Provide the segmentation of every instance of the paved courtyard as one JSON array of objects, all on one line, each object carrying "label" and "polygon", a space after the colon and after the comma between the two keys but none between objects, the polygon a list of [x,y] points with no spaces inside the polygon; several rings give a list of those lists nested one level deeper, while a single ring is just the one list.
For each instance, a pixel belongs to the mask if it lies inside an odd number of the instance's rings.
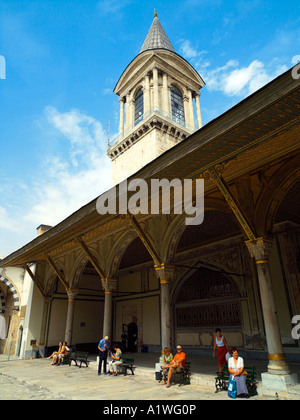
[{"label": "paved courtyard", "polygon": [[[197,372],[193,376],[191,385],[180,386],[176,384],[168,389],[155,380],[154,365],[156,355],[141,355],[135,354],[136,372],[134,376],[130,375],[124,376],[97,375],[97,363],[95,359],[91,362],[89,367],[78,368],[74,365],[52,366],[48,359],[6,360],[2,357],[0,361],[0,385],[1,389],[0,400],[98,400],[100,408],[112,410],[111,404],[128,401],[130,406],[143,402],[148,408],[152,401],[160,401],[164,404],[169,401],[178,404],[191,404],[185,407],[187,411],[194,403],[198,407],[197,401],[210,400],[221,400],[232,401],[224,391],[215,393],[214,383],[215,371],[215,361],[208,359],[207,363],[202,365],[203,374],[193,363]],[[260,384],[258,384],[258,395],[250,398],[246,401],[263,400],[290,399],[300,399],[300,388],[297,394],[286,396],[285,398],[273,396],[262,396]],[[198,356],[194,356],[195,360],[199,360]]]}]

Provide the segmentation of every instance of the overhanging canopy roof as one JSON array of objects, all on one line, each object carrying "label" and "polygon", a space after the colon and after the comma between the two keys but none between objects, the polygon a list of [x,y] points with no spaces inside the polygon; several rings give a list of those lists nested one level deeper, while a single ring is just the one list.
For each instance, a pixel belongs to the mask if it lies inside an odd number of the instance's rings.
[{"label": "overhanging canopy roof", "polygon": [[[287,155],[299,149],[300,111],[300,80],[293,80],[290,69],[283,74],[175,146],[144,167],[130,178],[151,179],[196,178],[209,167],[234,159],[234,165],[230,166],[230,171],[227,175],[231,179],[267,163],[279,156]],[[76,237],[97,230],[97,234],[101,236],[114,229],[122,227],[128,223],[125,219],[117,215],[101,215],[97,212],[95,199],[71,215],[59,224],[0,261],[0,267],[15,266],[21,266],[30,262],[42,260],[45,253],[67,250],[76,243]],[[272,141],[272,148],[268,145]],[[206,190],[210,187],[207,183]]]}]

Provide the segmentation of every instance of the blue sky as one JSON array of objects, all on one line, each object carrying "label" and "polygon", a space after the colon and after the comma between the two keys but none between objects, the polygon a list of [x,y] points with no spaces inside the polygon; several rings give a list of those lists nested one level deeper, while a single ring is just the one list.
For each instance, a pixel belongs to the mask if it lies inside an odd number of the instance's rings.
[{"label": "blue sky", "polygon": [[6,0],[0,3],[0,54],[5,60],[5,79],[0,79],[0,255],[4,256],[18,249],[36,237],[36,228],[41,224],[54,225],[96,197],[111,186],[111,163],[106,154],[109,125],[111,140],[117,135],[119,116],[119,102],[113,90],[124,69],[138,53],[154,18],[154,8],[158,13],[158,18],[176,51],[194,66],[207,84],[201,91],[201,104],[203,123],[207,123],[277,76],[293,66],[298,60],[300,52],[300,7],[298,1],[256,0],[233,1],[229,0],[173,0],[155,1],[121,0],[52,0],[28,1]]}]

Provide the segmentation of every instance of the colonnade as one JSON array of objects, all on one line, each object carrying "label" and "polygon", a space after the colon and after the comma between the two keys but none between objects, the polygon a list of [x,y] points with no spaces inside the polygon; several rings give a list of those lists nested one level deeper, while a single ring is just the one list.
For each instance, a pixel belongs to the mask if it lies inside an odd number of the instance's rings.
[{"label": "colonnade", "polygon": [[[158,67],[153,67],[152,72],[146,73],[139,86],[143,89],[143,93],[144,115],[153,108],[161,110],[168,115],[172,115],[171,104],[171,87],[173,83],[173,79],[165,72],[162,73],[162,84],[160,87],[159,82],[160,76]],[[193,100],[195,99],[196,118],[198,129],[202,127],[202,121],[200,103],[200,92],[194,91],[188,87],[179,86],[182,92],[185,118],[185,122],[189,129],[194,131],[196,129]],[[130,90],[127,94],[119,99],[120,107],[119,135],[123,134],[125,130],[129,129],[134,123],[134,118],[135,96],[138,90]],[[153,89],[153,94],[151,94],[151,89]],[[176,86],[179,84],[175,82]]]},{"label": "colonnade", "polygon": [[[290,373],[290,369],[286,362],[281,340],[279,324],[274,301],[274,296],[272,288],[269,262],[272,246],[272,241],[264,238],[260,238],[245,242],[250,254],[254,259],[256,265],[260,290],[262,307],[264,318],[269,363],[268,366],[268,374],[287,375]],[[175,266],[171,264],[162,263],[154,266],[156,274],[160,281],[160,302],[161,324],[161,343],[162,347],[171,347],[172,343],[170,286],[174,280]],[[112,338],[113,330],[112,320],[113,306],[113,294],[117,288],[117,279],[105,279],[102,283],[105,293],[103,328],[103,336],[107,335]],[[74,312],[74,303],[78,290],[72,289],[68,291],[68,308],[65,335],[65,339],[68,343],[72,343],[72,335]]]}]

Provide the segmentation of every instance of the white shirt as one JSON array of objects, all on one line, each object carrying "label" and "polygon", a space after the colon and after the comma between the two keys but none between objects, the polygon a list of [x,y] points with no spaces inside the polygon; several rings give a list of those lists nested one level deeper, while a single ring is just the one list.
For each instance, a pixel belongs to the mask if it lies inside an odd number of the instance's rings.
[{"label": "white shirt", "polygon": [[236,371],[244,367],[244,362],[243,358],[239,357],[238,356],[237,363],[236,365],[233,357],[231,357],[228,362],[228,368],[232,369],[232,370]]}]

